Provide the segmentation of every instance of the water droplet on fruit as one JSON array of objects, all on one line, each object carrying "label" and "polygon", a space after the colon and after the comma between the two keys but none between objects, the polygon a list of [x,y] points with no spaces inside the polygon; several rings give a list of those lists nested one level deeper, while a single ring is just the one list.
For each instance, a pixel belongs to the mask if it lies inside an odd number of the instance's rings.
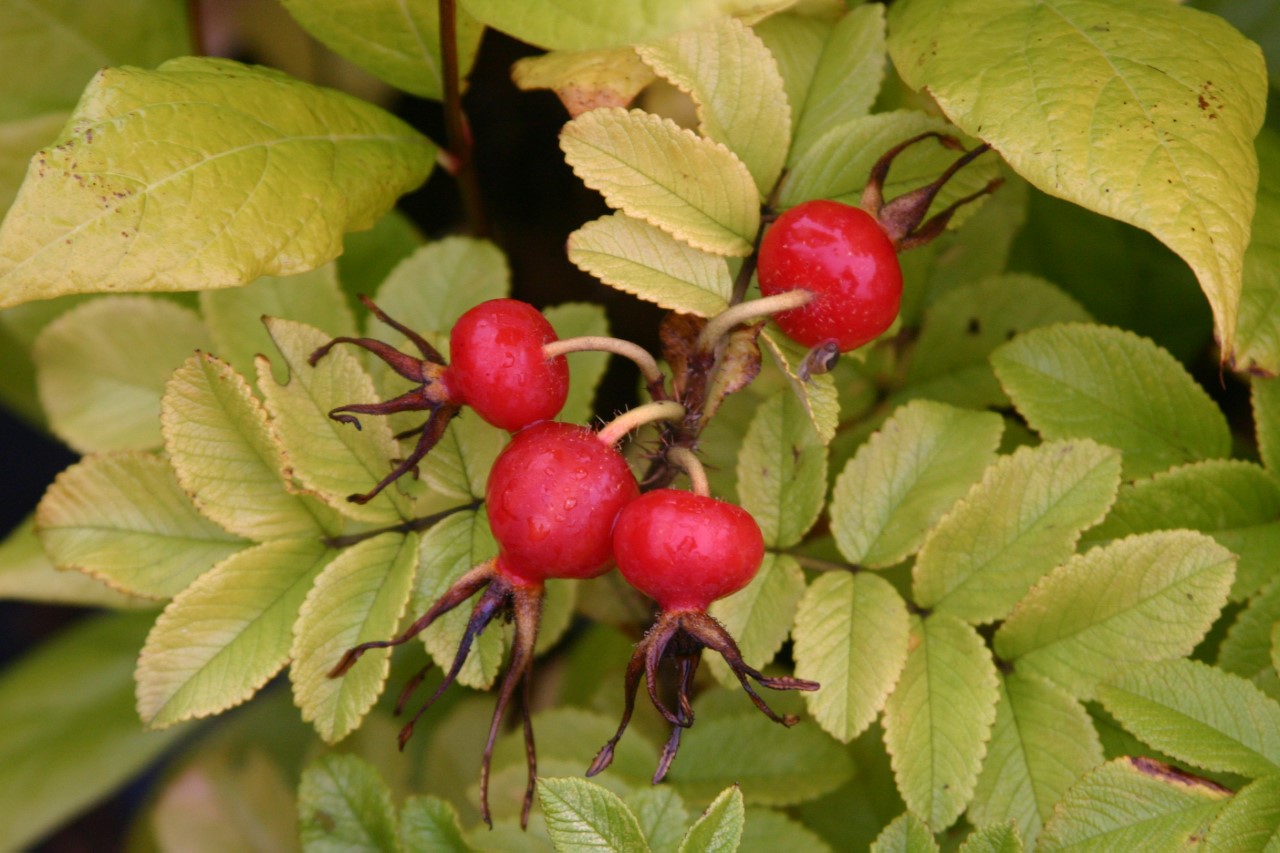
[{"label": "water droplet on fruit", "polygon": [[577,499],[570,497],[565,499],[562,507],[566,510],[572,510],[577,504]]},{"label": "water droplet on fruit", "polygon": [[551,531],[551,526],[542,517],[531,517],[528,523],[528,536],[530,540],[535,542],[545,540]]},{"label": "water droplet on fruit", "polygon": [[516,359],[514,353],[508,352],[504,354],[503,367],[506,368],[510,368],[515,365]]}]

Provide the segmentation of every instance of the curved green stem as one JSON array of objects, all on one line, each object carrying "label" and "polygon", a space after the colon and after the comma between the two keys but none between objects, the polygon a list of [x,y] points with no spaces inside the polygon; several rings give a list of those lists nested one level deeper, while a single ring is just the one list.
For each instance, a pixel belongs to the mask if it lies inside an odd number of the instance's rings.
[{"label": "curved green stem", "polygon": [[697,349],[704,352],[711,352],[719,341],[735,326],[762,317],[803,306],[814,298],[814,294],[808,290],[798,289],[734,305],[712,318],[702,330],[697,341]]},{"label": "curved green stem", "polygon": [[616,444],[628,433],[645,424],[657,421],[682,419],[686,413],[685,406],[673,401],[659,401],[642,405],[617,416],[597,433],[597,439],[610,446]]},{"label": "curved green stem", "polygon": [[669,449],[666,455],[668,460],[680,467],[688,475],[691,485],[691,490],[694,494],[704,497],[710,497],[709,482],[703,465],[694,452],[689,448],[677,446]]},{"label": "curved green stem", "polygon": [[582,336],[555,341],[544,345],[543,352],[547,359],[573,352],[598,351],[611,353],[629,359],[637,365],[650,388],[663,386],[664,377],[656,361],[648,351],[632,342],[608,336]]}]

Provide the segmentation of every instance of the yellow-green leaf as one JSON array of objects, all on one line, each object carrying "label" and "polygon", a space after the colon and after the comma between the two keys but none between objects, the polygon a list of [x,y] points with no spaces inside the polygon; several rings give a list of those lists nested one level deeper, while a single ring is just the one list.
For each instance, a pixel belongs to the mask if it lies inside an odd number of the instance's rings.
[{"label": "yellow-green leaf", "polygon": [[318,540],[282,539],[255,546],[220,563],[173,599],[158,619],[140,655],[137,673],[138,714],[149,727],[162,728],[184,720],[219,713],[248,699],[288,663],[294,621],[312,582],[334,554]]},{"label": "yellow-green leaf", "polygon": [[586,224],[570,235],[568,243],[569,258],[576,265],[608,285],[670,310],[705,317],[713,316],[726,309],[732,290],[732,282],[726,261],[721,257],[693,248],[653,225],[622,213],[616,213]]},{"label": "yellow-green leaf", "polygon": [[1232,366],[1237,370],[1272,376],[1280,375],[1280,133],[1264,128],[1257,140],[1260,177],[1250,241],[1244,256],[1243,280],[1235,350],[1232,356]]},{"label": "yellow-green leaf", "polygon": [[84,573],[56,569],[35,532],[34,516],[23,521],[0,542],[0,599],[37,602],[62,605],[113,609],[146,608],[153,606],[152,602],[120,592]]},{"label": "yellow-green leaf", "polygon": [[1216,333],[1228,356],[1233,349],[1244,251],[1248,244],[1258,172],[1253,143],[1265,111],[1267,79],[1260,49],[1218,17],[1160,0],[1132,0],[1121,5],[1105,0],[949,0],[941,2],[915,0],[892,7],[889,47],[896,66],[913,89],[927,87],[949,118],[967,132],[989,141],[1019,173],[1041,190],[1149,231],[1191,264],[1214,310]]},{"label": "yellow-green leaf", "polygon": [[632,46],[600,50],[554,51],[540,56],[528,57],[518,60],[512,68],[512,79],[521,90],[550,89],[556,93],[572,118],[595,108],[628,106],[639,92],[655,78],[653,71],[640,58]]},{"label": "yellow-green leaf", "polygon": [[567,123],[561,133],[561,146],[572,169],[590,187],[602,193],[609,205],[643,220],[704,251],[731,256],[750,255],[759,221],[759,204],[755,184],[747,167],[727,148],[653,114],[617,109],[603,109],[590,111]]},{"label": "yellow-green leaf", "polygon": [[752,514],[760,526],[767,546],[781,549],[796,545],[816,521],[825,501],[827,485],[827,452],[800,400],[792,394],[774,394],[758,408],[742,445],[737,466],[737,490],[740,504]]},{"label": "yellow-green leaf", "polygon": [[839,420],[839,398],[833,377],[829,374],[812,375],[803,380],[798,374],[800,364],[804,358],[807,350],[780,333],[767,328],[761,335],[762,349],[769,352],[793,392],[802,404],[822,442],[827,445],[834,438]]},{"label": "yellow-green leaf", "polygon": [[[758,573],[747,586],[732,595],[712,603],[709,613],[722,624],[736,640],[745,662],[760,670],[771,662],[789,635],[797,605],[805,591],[804,573],[794,559],[784,554],[767,553]],[[720,683],[731,688],[737,685],[736,677],[722,659],[712,656],[707,663]]]},{"label": "yellow-green leaf", "polygon": [[131,290],[196,290],[245,284],[265,274],[290,275],[316,267],[341,253],[343,231],[371,227],[400,194],[421,184],[433,165],[435,148],[427,139],[390,114],[351,96],[301,83],[279,72],[220,59],[186,58],[169,61],[153,72],[129,67],[102,70],[90,85],[57,141],[33,157],[26,180],[0,230],[0,307],[71,293]]}]

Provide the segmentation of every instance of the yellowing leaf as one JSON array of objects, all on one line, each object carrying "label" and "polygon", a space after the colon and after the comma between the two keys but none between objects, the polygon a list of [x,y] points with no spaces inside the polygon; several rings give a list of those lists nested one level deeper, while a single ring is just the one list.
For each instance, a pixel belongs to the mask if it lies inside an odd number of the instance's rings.
[{"label": "yellowing leaf", "polygon": [[553,89],[572,117],[597,108],[629,106],[637,94],[656,77],[653,72],[639,57],[633,47],[599,50],[569,51],[553,51],[542,56],[528,57],[518,60],[512,68],[512,78],[521,90]]},{"label": "yellowing leaf", "polygon": [[[343,231],[371,227],[400,194],[423,182],[433,163],[434,145],[395,117],[353,97],[307,85],[278,72],[219,59],[181,58],[150,72],[134,68],[107,69],[95,77],[57,143],[37,154],[8,217],[0,227],[0,307],[71,293],[131,290],[196,290],[245,284],[265,274],[290,275],[318,266],[341,253]],[[370,165],[377,164],[378,180],[370,180]]]},{"label": "yellowing leaf", "polygon": [[754,182],[746,166],[725,146],[678,127],[674,122],[645,112],[603,109],[587,112],[565,125],[561,133],[561,146],[572,169],[590,187],[602,193],[609,205],[647,222],[704,251],[731,256],[750,255],[759,221],[759,204]]},{"label": "yellowing leaf", "polygon": [[663,41],[637,48],[640,57],[673,85],[691,95],[696,103],[701,133],[733,150],[751,172],[762,199],[769,196],[785,162],[790,141],[791,118],[783,84],[776,62],[761,40],[739,20],[722,17],[707,27],[681,33]]},{"label": "yellowing leaf", "polygon": [[152,602],[120,592],[84,573],[56,569],[35,533],[34,517],[28,517],[0,541],[0,599],[111,609],[151,608]]},{"label": "yellowing leaf", "polygon": [[1232,366],[1237,370],[1272,376],[1280,375],[1280,134],[1273,130],[1264,128],[1257,141],[1260,175],[1256,207],[1251,230],[1252,236],[1245,255],[1236,348],[1232,356]]},{"label": "yellowing leaf", "polygon": [[283,539],[258,545],[225,560],[175,597],[158,619],[140,655],[137,673],[138,714],[150,728],[163,728],[183,720],[219,713],[248,699],[288,662],[294,621],[312,582],[334,554],[317,540]]},{"label": "yellowing leaf", "polygon": [[965,131],[989,141],[1020,174],[1041,190],[1149,231],[1191,264],[1214,310],[1216,332],[1227,356],[1232,352],[1245,248],[1248,244],[1258,170],[1252,141],[1262,124],[1268,82],[1260,50],[1218,17],[1160,0],[1132,0],[1121,5],[1107,0],[950,0],[942,3],[917,1],[893,6],[890,21],[890,50],[896,66],[912,88],[927,88],[948,116]]},{"label": "yellowing leaf", "polygon": [[170,372],[180,366],[193,350],[209,346],[207,333],[194,313],[169,301],[144,297],[118,297],[88,301],[66,312],[44,328],[33,347],[39,393],[52,430],[81,453],[116,450],[146,450],[160,447],[160,399]]},{"label": "yellowing leaf", "polygon": [[613,287],[670,310],[705,317],[713,316],[727,308],[732,289],[732,281],[724,259],[682,243],[661,229],[622,213],[616,213],[586,224],[570,235],[568,243],[569,258],[575,265]]}]

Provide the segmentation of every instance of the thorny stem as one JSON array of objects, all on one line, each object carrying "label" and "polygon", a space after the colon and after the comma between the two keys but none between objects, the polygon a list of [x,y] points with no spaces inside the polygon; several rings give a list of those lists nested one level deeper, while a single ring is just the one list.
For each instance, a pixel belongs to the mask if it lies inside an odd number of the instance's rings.
[{"label": "thorny stem", "polygon": [[704,497],[710,497],[709,483],[705,469],[695,453],[691,449],[680,446],[669,448],[666,455],[668,460],[678,466],[688,475],[691,485],[691,490],[694,494]]},{"label": "thorny stem", "polygon": [[771,316],[776,313],[800,307],[811,301],[815,297],[810,291],[799,289],[733,305],[711,319],[701,331],[697,341],[697,349],[704,352],[712,351],[720,339],[726,335],[734,326],[762,317]]},{"label": "thorny stem", "polygon": [[444,94],[443,102],[447,144],[453,163],[452,171],[457,180],[465,212],[474,237],[486,237],[490,230],[483,209],[478,178],[472,158],[472,143],[470,133],[462,107],[459,62],[457,46],[457,25],[456,0],[439,0],[440,40]]},{"label": "thorny stem", "polygon": [[686,409],[682,404],[672,401],[665,400],[647,403],[632,409],[616,417],[597,433],[597,438],[605,444],[611,446],[616,444],[628,433],[647,423],[665,420],[680,420],[686,415]]},{"label": "thorny stem", "polygon": [[657,399],[665,398],[664,386],[665,378],[653,356],[645,349],[629,341],[607,336],[582,336],[551,342],[543,346],[543,353],[549,359],[572,352],[597,351],[612,353],[631,360],[638,366],[646,382],[650,395]]},{"label": "thorny stem", "polygon": [[327,537],[322,540],[325,545],[335,549],[344,548],[389,532],[405,533],[426,530],[448,517],[459,512],[476,510],[483,504],[483,500],[477,500],[428,515],[404,521],[396,524],[342,536]]}]

